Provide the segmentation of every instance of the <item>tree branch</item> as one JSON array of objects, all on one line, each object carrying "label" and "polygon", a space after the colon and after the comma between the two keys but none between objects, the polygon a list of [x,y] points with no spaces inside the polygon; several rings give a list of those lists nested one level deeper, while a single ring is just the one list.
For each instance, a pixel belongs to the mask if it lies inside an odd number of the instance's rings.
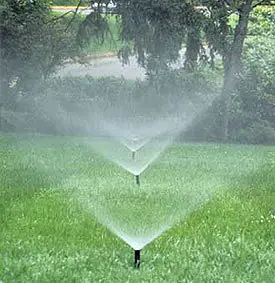
[{"label": "tree branch", "polygon": [[60,16],[54,18],[44,23],[47,24],[53,23],[61,19],[67,15],[71,13],[75,13],[74,12],[73,10],[69,11],[68,11],[63,14]]},{"label": "tree branch", "polygon": [[71,25],[75,18],[81,4],[82,4],[82,0],[79,0],[78,4],[74,12],[73,11],[74,14],[72,18],[67,25],[67,28],[66,26],[65,31],[67,31],[70,25]]},{"label": "tree branch", "polygon": [[260,1],[259,1],[256,3],[252,5],[252,9],[253,9],[258,6],[261,5],[272,5],[272,2],[268,0],[262,0]]}]

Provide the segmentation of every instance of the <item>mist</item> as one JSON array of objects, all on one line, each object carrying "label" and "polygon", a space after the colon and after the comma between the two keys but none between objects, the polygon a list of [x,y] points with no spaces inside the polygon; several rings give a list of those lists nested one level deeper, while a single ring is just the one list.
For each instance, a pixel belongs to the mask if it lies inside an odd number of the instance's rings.
[{"label": "mist", "polygon": [[[25,224],[31,239],[26,246],[38,239],[47,243],[58,233],[78,250],[85,249],[90,250],[105,247],[107,253],[125,246],[134,252],[134,268],[140,268],[140,252],[148,249],[148,258],[155,252],[157,259],[166,243],[173,256],[176,248],[166,239],[188,238],[188,232],[194,239],[183,249],[201,241],[196,239],[207,221],[211,221],[228,206],[229,214],[237,208],[245,215],[251,209],[249,201],[262,192],[271,203],[270,188],[274,188],[275,102],[275,34],[274,9],[251,1],[208,3],[197,1],[95,1],[57,0],[50,5],[48,1],[4,1],[0,5],[1,76],[0,111],[0,188],[6,197],[3,206],[6,219],[20,211],[20,222],[4,226],[8,229]],[[225,225],[227,232],[223,234],[217,227],[218,234],[212,239],[231,239],[221,248],[237,245],[235,240],[231,245],[232,236],[226,234],[230,229]],[[5,233],[5,243],[20,243],[21,234]],[[113,269],[118,260],[123,268],[129,264],[116,259],[109,263]],[[215,243],[205,244],[208,256]],[[247,231],[255,231],[249,219]],[[79,239],[81,232],[88,234],[87,239]],[[74,231],[65,233],[64,223]],[[100,281],[89,276],[85,280]],[[58,225],[54,223],[51,217],[56,217]],[[232,252],[221,250],[226,256]],[[221,227],[227,218],[219,221]],[[217,283],[217,278],[209,280]],[[241,210],[247,205],[246,212]]]}]

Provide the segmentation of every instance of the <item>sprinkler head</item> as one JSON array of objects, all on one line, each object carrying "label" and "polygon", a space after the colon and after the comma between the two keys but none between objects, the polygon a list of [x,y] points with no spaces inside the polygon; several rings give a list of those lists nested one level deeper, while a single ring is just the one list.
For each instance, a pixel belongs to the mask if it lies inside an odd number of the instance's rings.
[{"label": "sprinkler head", "polygon": [[135,250],[134,253],[134,262],[135,268],[139,268],[140,266],[141,261],[140,258],[140,251],[142,250]]},{"label": "sprinkler head", "polygon": [[136,183],[139,187],[140,186],[140,182],[139,175],[136,175]]}]

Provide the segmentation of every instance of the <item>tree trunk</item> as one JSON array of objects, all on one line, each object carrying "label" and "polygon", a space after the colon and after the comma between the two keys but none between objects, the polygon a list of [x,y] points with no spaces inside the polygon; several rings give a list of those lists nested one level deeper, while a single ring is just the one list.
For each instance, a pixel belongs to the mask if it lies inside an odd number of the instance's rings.
[{"label": "tree trunk", "polygon": [[221,120],[221,139],[224,141],[228,141],[229,135],[229,122],[231,107],[231,94],[235,91],[237,84],[238,79],[238,75],[241,69],[241,60],[244,42],[247,32],[248,23],[249,19],[249,15],[252,9],[252,0],[245,0],[239,11],[239,18],[238,23],[235,29],[234,38],[229,54],[224,59],[224,81],[221,99],[222,99],[221,112],[222,115]]}]

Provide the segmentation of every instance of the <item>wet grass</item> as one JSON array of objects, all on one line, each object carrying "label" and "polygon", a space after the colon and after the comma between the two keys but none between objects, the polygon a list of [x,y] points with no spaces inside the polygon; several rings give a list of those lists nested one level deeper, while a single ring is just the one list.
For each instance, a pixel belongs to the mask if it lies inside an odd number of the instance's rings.
[{"label": "wet grass", "polygon": [[[133,251],[122,241],[94,219],[91,214],[80,205],[78,201],[73,202],[64,189],[64,181],[72,178],[93,180],[94,186],[116,186],[119,182],[132,183],[132,176],[115,165],[103,159],[87,147],[74,144],[70,138],[38,137],[32,138],[28,137],[0,136],[0,281],[5,282],[169,282],[274,282],[275,258],[274,250],[275,240],[275,148],[266,146],[245,146],[237,145],[197,144],[175,145],[166,150],[157,161],[144,172],[141,182],[180,183],[183,189],[185,180],[195,180],[200,176],[219,187],[210,200],[142,250],[142,265],[139,271],[133,268]],[[149,203],[148,210],[152,209]]]}]

